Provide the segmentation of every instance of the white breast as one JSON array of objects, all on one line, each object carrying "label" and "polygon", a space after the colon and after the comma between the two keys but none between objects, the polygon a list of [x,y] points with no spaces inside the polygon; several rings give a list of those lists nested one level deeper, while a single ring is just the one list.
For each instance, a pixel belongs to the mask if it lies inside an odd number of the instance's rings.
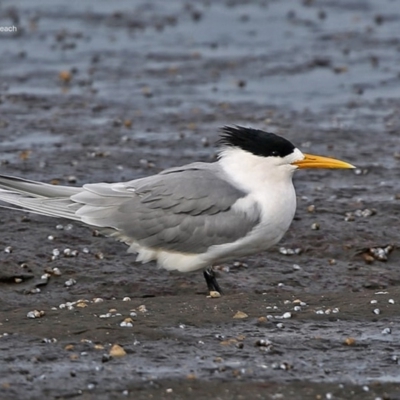
[{"label": "white breast", "polygon": [[290,155],[290,160],[271,157],[267,158],[257,156],[239,149],[229,149],[224,152],[220,162],[223,168],[235,185],[247,192],[247,196],[237,201],[233,207],[249,213],[258,208],[261,212],[261,221],[247,236],[232,243],[211,247],[205,256],[212,262],[213,260],[222,261],[263,251],[278,243],[291,224],[296,210],[296,196],[292,181],[292,176],[296,168],[289,163],[305,156],[298,150]]}]

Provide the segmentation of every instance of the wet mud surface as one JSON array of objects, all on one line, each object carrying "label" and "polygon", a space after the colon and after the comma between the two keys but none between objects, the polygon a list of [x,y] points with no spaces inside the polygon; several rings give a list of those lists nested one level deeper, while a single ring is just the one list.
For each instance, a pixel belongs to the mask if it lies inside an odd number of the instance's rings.
[{"label": "wet mud surface", "polygon": [[139,265],[121,243],[94,235],[90,229],[74,223],[5,210],[0,211],[0,399],[80,398],[85,399],[213,399],[399,399],[400,279],[399,225],[400,197],[399,125],[400,117],[400,7],[395,1],[343,1],[173,2],[156,1],[64,2],[1,1],[0,26],[16,25],[18,33],[0,33],[0,173],[61,184],[81,185],[88,182],[127,180],[155,173],[165,168],[199,160],[215,160],[217,131],[223,125],[241,124],[283,134],[305,152],[335,156],[357,165],[356,171],[300,171],[295,177],[299,205],[295,220],[281,243],[270,251],[218,267],[219,281],[227,293],[219,299],[208,299],[201,272],[186,275],[159,270],[154,264]]}]

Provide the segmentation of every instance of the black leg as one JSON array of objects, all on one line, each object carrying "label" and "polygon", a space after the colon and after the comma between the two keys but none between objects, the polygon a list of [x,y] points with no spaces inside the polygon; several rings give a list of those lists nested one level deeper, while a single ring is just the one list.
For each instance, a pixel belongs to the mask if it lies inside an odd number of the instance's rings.
[{"label": "black leg", "polygon": [[212,291],[216,291],[220,293],[221,294],[223,294],[222,290],[218,283],[216,279],[214,270],[210,267],[205,270],[204,270],[203,274],[207,284],[207,286],[210,292]]}]

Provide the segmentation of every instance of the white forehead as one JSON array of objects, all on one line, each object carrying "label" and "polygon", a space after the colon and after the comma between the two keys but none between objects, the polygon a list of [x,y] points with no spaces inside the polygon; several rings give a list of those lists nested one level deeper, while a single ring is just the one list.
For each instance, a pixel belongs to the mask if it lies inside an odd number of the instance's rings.
[{"label": "white forehead", "polygon": [[290,164],[296,161],[303,160],[305,156],[304,155],[298,148],[295,148],[292,153],[284,157],[284,160],[288,163]]}]

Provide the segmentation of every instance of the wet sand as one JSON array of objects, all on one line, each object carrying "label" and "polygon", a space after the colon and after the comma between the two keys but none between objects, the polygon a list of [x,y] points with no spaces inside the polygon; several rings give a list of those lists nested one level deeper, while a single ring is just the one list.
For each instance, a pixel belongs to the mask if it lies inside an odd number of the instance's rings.
[{"label": "wet sand", "polygon": [[4,1],[0,10],[0,26],[17,25],[17,33],[0,33],[0,172],[59,184],[82,185],[89,182],[129,180],[193,161],[214,161],[219,126],[238,124],[283,134],[305,152],[338,157],[358,166],[354,171],[300,171],[294,176],[299,205],[295,220],[281,243],[267,252],[218,267],[219,282],[227,294],[217,299],[208,299],[202,273],[179,274],[136,263],[123,244],[100,236],[79,224],[1,209],[0,256],[0,399],[80,398],[85,399],[213,399],[396,399],[400,397],[399,366],[400,253],[398,249],[400,198],[399,112],[400,54],[400,8],[394,1],[368,2],[261,1],[243,5],[237,1],[199,2],[61,2]]}]

